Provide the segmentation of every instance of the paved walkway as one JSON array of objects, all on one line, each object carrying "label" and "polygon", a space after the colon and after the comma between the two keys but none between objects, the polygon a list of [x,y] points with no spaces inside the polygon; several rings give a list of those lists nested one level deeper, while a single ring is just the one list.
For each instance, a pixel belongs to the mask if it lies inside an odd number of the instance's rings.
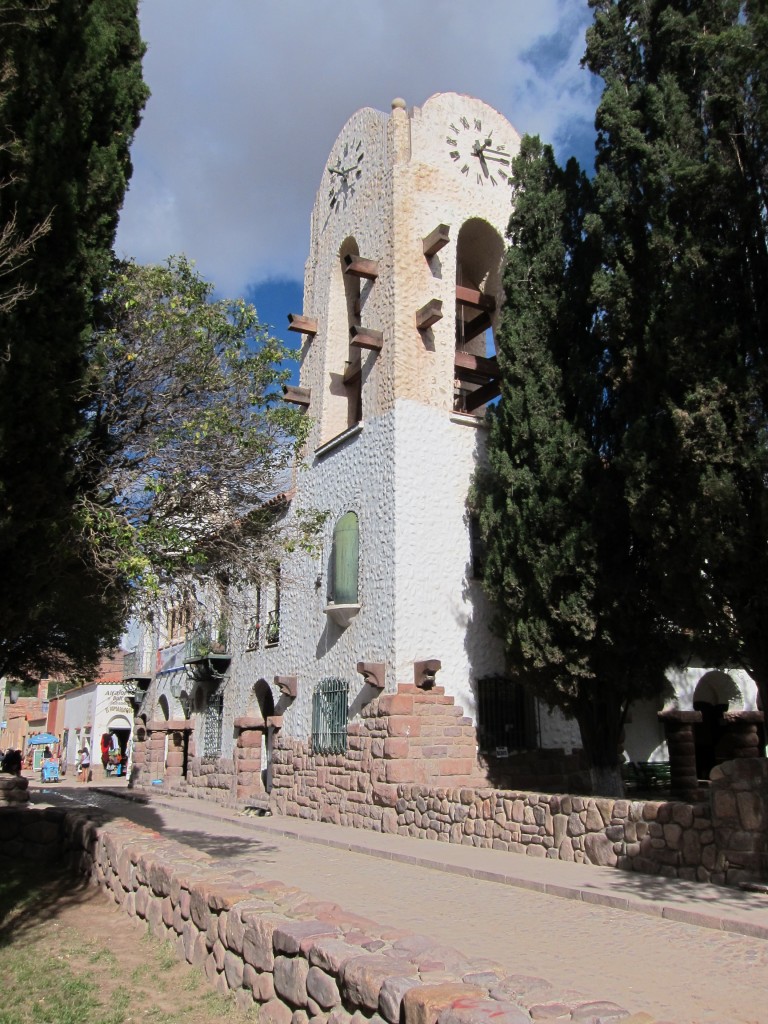
[{"label": "paved walkway", "polygon": [[33,802],[67,803],[83,800],[132,819],[229,862],[238,861],[378,921],[424,933],[471,956],[492,959],[511,971],[545,977],[559,993],[575,989],[594,999],[612,999],[632,1011],[677,1024],[766,1024],[768,1013],[768,896],[523,856],[357,830],[287,817],[250,817],[199,800],[151,795],[146,803],[135,800],[120,784],[89,789],[65,784],[36,791]]}]

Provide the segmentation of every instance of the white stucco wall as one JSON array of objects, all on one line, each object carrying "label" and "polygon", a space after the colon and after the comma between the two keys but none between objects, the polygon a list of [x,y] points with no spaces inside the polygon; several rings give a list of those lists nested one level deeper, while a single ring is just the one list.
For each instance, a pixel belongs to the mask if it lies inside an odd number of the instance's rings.
[{"label": "white stucco wall", "polygon": [[67,765],[76,763],[83,736],[87,734],[92,763],[98,763],[100,756],[99,744],[102,734],[113,728],[133,728],[133,709],[126,699],[123,684],[92,684],[85,687],[69,691],[62,695],[65,703],[63,728],[68,731],[66,755]]}]

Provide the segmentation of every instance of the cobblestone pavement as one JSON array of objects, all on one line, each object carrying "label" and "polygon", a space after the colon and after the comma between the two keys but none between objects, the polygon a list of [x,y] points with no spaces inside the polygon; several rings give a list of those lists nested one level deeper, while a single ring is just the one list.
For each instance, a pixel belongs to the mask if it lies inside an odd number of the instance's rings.
[{"label": "cobblestone pavement", "polygon": [[[373,856],[323,844],[322,829],[342,838],[354,831],[284,818],[250,818],[190,800],[152,800],[147,806],[103,792],[63,787],[36,792],[33,801],[69,805],[73,800],[90,802],[117,816],[124,816],[230,863],[242,862],[264,873],[382,923],[413,930],[470,955],[495,960],[508,971],[542,977],[553,985],[552,999],[574,989],[588,998],[613,1000],[634,1013],[649,1013],[650,1019],[678,1024],[766,1024],[768,1020],[768,941],[662,918],[652,898],[644,912],[630,912],[437,869],[435,858],[450,851],[444,845],[403,839],[401,857],[398,837],[363,834]],[[430,867],[411,863],[414,841],[435,863]],[[556,886],[561,865],[555,861],[537,862],[537,872],[551,873]],[[280,834],[304,829],[307,837]],[[501,854],[508,871],[510,854]],[[636,876],[624,876],[628,885]]]}]

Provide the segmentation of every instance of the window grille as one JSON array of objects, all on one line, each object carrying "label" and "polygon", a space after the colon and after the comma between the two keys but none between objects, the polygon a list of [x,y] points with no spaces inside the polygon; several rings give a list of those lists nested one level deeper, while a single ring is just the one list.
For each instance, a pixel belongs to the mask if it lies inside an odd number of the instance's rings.
[{"label": "window grille", "polygon": [[221,748],[223,724],[223,693],[214,693],[209,697],[205,711],[204,720],[203,751],[203,757],[218,757],[221,752]]},{"label": "window grille", "polygon": [[247,633],[246,646],[247,651],[257,650],[259,646],[261,629],[261,625],[259,619],[255,617],[249,621]]},{"label": "window grille", "polygon": [[266,629],[266,645],[274,645],[279,643],[280,635],[279,609],[273,609],[268,614]]},{"label": "window grille", "polygon": [[320,680],[313,694],[312,705],[312,751],[316,754],[338,754],[345,753],[347,749],[348,696],[349,683],[345,680],[334,678]]},{"label": "window grille", "polygon": [[269,646],[278,644],[280,639],[280,602],[281,598],[280,587],[280,575],[278,570],[275,576],[274,585],[271,596],[272,600],[272,606],[267,615],[265,634],[265,644]]},{"label": "window grille", "polygon": [[533,699],[522,685],[504,677],[491,677],[477,681],[478,741],[481,750],[491,753],[503,747],[509,752],[534,749],[537,745]]},{"label": "window grille", "polygon": [[255,598],[255,613],[249,621],[246,642],[246,649],[250,651],[258,649],[260,643],[261,633],[262,599],[260,587],[256,589]]}]

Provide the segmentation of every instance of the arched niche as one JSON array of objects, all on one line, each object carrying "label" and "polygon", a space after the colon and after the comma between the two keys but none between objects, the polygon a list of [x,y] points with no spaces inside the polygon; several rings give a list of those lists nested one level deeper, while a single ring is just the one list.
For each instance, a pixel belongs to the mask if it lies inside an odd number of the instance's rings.
[{"label": "arched niche", "polygon": [[362,420],[362,408],[361,351],[350,344],[351,339],[350,332],[351,326],[360,326],[361,289],[360,278],[344,273],[344,257],[360,255],[356,240],[350,236],[340,246],[338,258],[333,269],[330,285],[327,337],[326,341],[328,374],[329,380],[322,426],[323,440],[328,440]]},{"label": "arched niche", "polygon": [[455,366],[454,411],[481,414],[488,403],[498,396],[496,357],[494,334],[502,301],[502,276],[505,247],[501,234],[486,221],[479,218],[471,218],[462,225],[457,236],[456,257]]},{"label": "arched niche", "polygon": [[157,707],[163,721],[168,721],[170,717],[170,709],[167,697],[163,694],[158,698]]},{"label": "arched niche", "polygon": [[253,697],[257,706],[262,719],[266,722],[267,718],[274,716],[275,710],[275,703],[271,688],[265,679],[261,678],[254,684],[253,691]]}]

